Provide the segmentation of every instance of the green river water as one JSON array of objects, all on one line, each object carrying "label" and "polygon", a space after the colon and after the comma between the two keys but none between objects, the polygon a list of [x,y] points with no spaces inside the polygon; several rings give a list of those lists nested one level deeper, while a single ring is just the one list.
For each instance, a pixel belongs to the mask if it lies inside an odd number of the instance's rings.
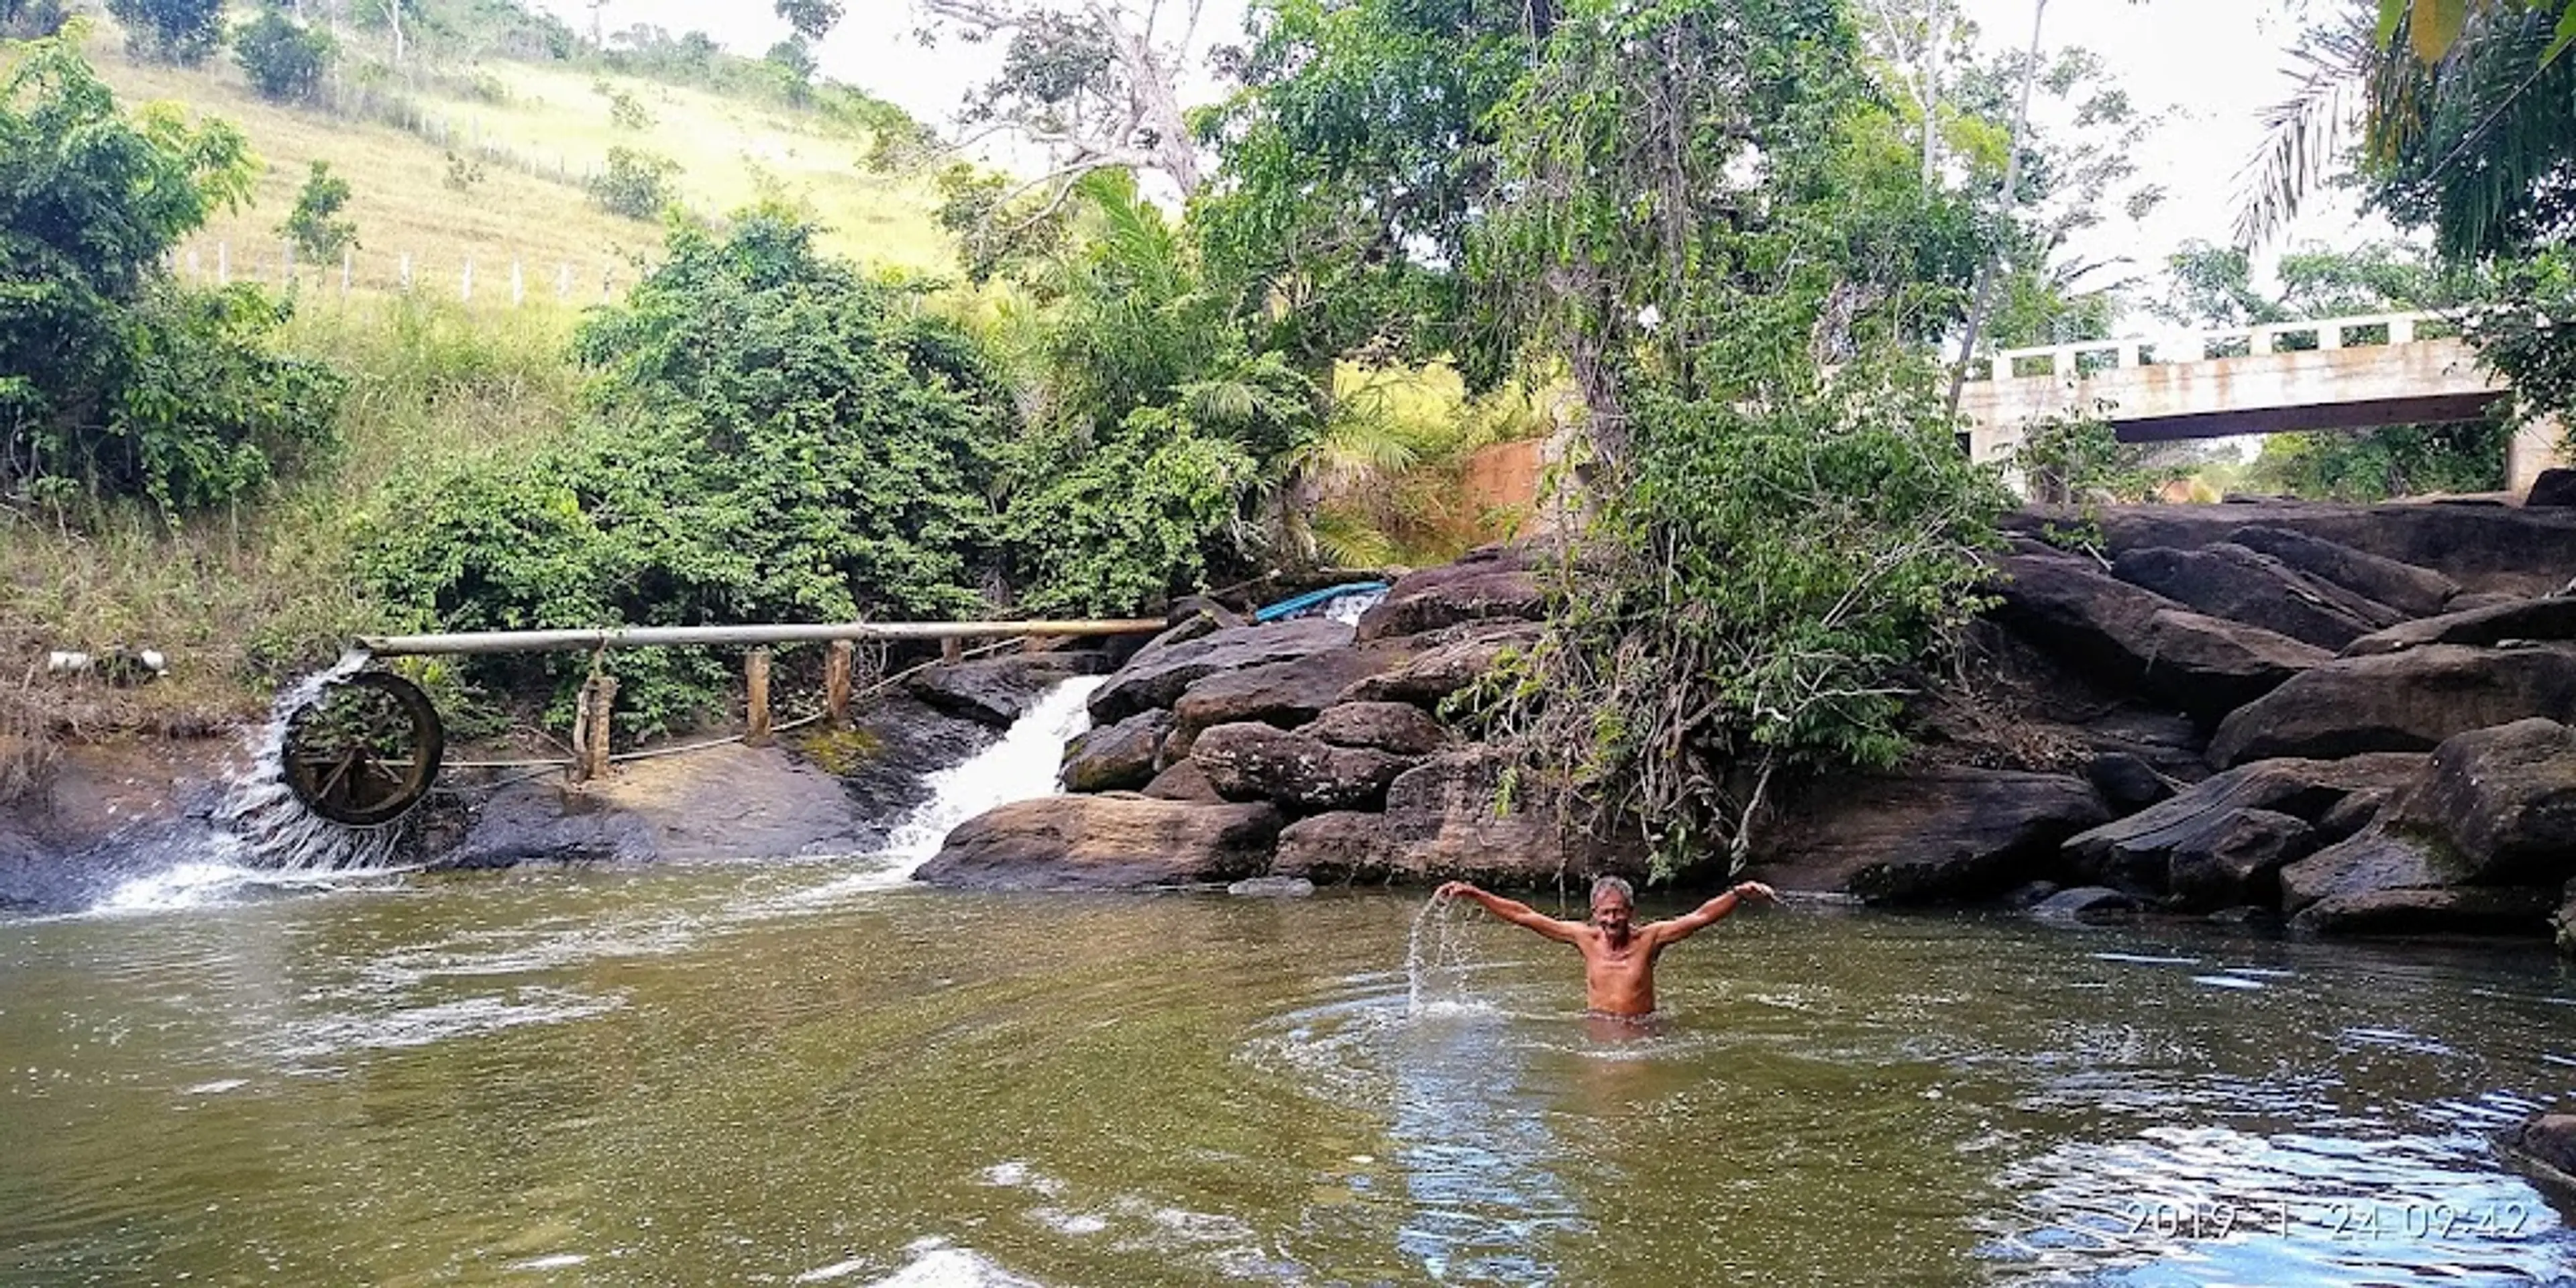
[{"label": "green river water", "polygon": [[856,864],[799,863],[407,880],[221,906],[0,924],[0,1283],[1699,1284],[2511,1284],[2576,1276],[2568,1219],[2494,1157],[2488,1132],[2576,1096],[2576,977],[2544,952],[2326,947],[2195,928],[2069,929],[1998,917],[1901,917],[1814,906],[1740,915],[1666,956],[1667,1026],[1643,1037],[1588,1032],[1570,952],[1456,908],[1422,919],[1421,970],[1407,974],[1420,901],[1386,893],[1309,898],[973,896],[906,888]]}]

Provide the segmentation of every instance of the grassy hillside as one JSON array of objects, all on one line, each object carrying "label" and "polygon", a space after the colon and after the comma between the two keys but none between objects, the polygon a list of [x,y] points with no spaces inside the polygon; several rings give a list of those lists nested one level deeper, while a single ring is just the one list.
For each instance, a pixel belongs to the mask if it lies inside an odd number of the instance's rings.
[{"label": "grassy hillside", "polygon": [[[569,265],[578,303],[598,300],[604,274],[621,286],[636,279],[630,259],[661,244],[660,226],[603,211],[582,186],[616,147],[643,149],[679,162],[681,202],[693,213],[713,218],[767,196],[805,207],[832,230],[825,246],[876,267],[935,272],[952,262],[947,238],[933,220],[927,186],[914,177],[872,173],[863,165],[873,139],[825,117],[587,69],[493,61],[344,95],[345,101],[367,100],[371,119],[269,103],[253,93],[238,68],[222,55],[195,69],[158,65],[129,57],[114,23],[100,19],[84,50],[128,107],[163,99],[237,124],[264,165],[252,205],[214,218],[182,255],[210,279],[226,246],[233,277],[275,281],[284,255],[277,229],[313,161],[326,161],[353,186],[348,212],[362,240],[352,274],[359,289],[393,289],[402,255],[411,255],[417,287],[453,294],[471,258],[478,294],[507,299],[511,262],[520,262],[531,298],[551,297]],[[653,118],[642,131],[615,126],[602,86],[631,95]],[[460,191],[446,183],[449,155],[480,160],[483,178]],[[337,273],[307,265],[304,277],[337,286]]]}]

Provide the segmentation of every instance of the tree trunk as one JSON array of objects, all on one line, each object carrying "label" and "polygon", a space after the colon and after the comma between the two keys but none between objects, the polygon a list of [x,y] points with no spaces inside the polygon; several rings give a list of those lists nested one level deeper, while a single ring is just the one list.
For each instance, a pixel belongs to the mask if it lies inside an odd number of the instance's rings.
[{"label": "tree trunk", "polygon": [[[2014,125],[2010,136],[2001,210],[2009,231],[2009,219],[2016,203],[2021,142],[2026,132],[2028,112],[2039,63],[2044,16],[2048,0],[2035,0],[2032,38]],[[1990,305],[1994,277],[2003,257],[2000,249],[1980,267],[1973,303],[1960,353],[1952,375],[1947,402],[1948,414],[1956,418],[1968,367],[1972,359]]]}]

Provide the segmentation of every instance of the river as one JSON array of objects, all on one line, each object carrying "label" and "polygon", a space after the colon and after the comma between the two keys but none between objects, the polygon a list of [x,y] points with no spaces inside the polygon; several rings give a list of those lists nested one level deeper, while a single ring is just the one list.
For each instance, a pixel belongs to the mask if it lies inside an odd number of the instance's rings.
[{"label": "river", "polygon": [[1587,1032],[1570,953],[1457,908],[1426,919],[1417,980],[1407,976],[1416,898],[998,897],[924,891],[862,861],[370,879],[326,893],[0,924],[0,1283],[1205,1284],[2524,1283],[2576,1274],[2576,1234],[2488,1148],[2488,1131],[2576,1097],[2576,978],[2545,952],[2327,947],[2197,927],[2076,930],[1997,916],[1889,916],[1811,904],[1737,916],[1666,957],[1667,1028],[1640,1036]]}]

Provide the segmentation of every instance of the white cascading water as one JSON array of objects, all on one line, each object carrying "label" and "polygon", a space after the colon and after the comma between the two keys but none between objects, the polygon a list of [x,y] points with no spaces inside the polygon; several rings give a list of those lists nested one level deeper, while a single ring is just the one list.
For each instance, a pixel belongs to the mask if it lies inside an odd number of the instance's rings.
[{"label": "white cascading water", "polygon": [[309,676],[277,695],[267,722],[250,736],[251,764],[228,783],[225,796],[209,817],[211,832],[173,842],[186,849],[160,870],[123,882],[94,907],[98,912],[172,911],[217,902],[246,887],[309,884],[323,878],[367,877],[387,873],[397,828],[357,829],[333,823],[309,812],[285,784],[284,759],[289,728],[295,717],[319,700],[328,688],[365,667],[370,655],[352,651],[328,669]]},{"label": "white cascading water", "polygon": [[999,742],[963,762],[926,777],[932,796],[889,835],[887,850],[905,875],[935,855],[949,831],[965,820],[1003,804],[1055,793],[1066,744],[1091,728],[1086,700],[1104,681],[1104,677],[1078,677],[1058,684],[1018,719]]}]

